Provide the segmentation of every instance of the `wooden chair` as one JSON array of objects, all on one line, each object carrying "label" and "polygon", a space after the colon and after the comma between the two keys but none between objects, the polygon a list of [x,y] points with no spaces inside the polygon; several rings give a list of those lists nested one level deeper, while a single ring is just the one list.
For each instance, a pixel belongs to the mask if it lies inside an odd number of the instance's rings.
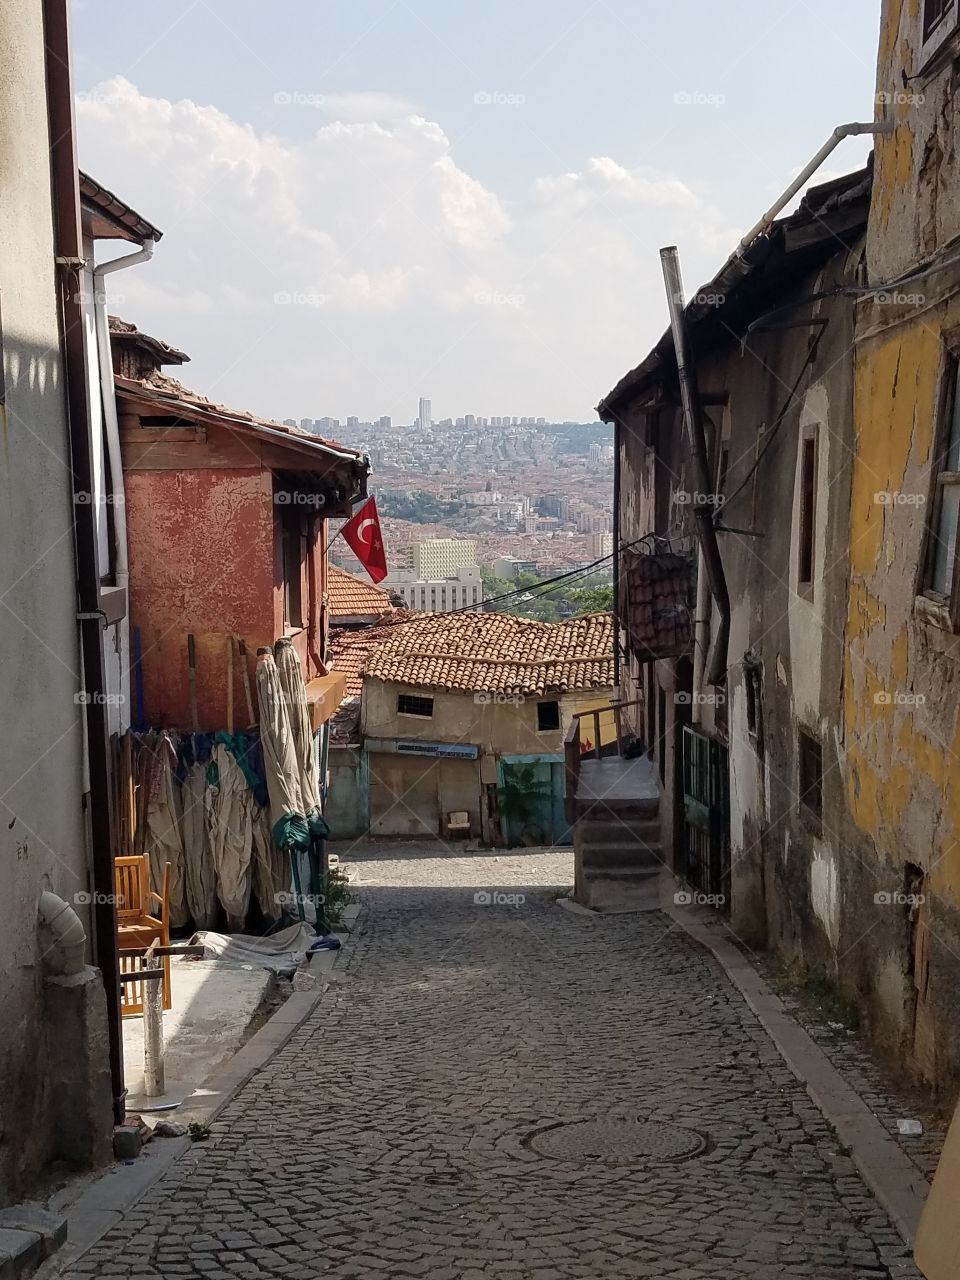
[{"label": "wooden chair", "polygon": [[[150,871],[148,855],[115,857],[115,886],[117,898],[117,929],[121,973],[135,971],[141,967],[143,952],[153,941],[164,947],[170,946],[169,909],[170,864],[165,864],[161,894],[150,890]],[[124,1016],[143,1012],[141,982],[121,984],[122,996],[121,1007]],[[172,1004],[170,956],[163,956],[163,1009],[170,1009]],[[151,908],[158,910],[158,915],[151,914]]]}]

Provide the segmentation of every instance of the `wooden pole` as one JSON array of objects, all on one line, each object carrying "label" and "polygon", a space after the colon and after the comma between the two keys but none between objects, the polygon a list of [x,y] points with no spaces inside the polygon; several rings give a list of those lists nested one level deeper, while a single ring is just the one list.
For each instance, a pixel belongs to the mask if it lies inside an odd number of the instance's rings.
[{"label": "wooden pole", "polygon": [[226,724],[227,732],[232,735],[234,728],[234,642],[232,634],[227,636],[227,705]]}]

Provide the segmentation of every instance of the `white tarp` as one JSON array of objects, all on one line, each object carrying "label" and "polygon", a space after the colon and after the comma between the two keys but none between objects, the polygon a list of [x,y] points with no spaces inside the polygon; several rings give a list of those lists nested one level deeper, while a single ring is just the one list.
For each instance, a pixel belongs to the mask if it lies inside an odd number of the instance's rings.
[{"label": "white tarp", "polygon": [[279,919],[282,912],[283,902],[281,895],[288,894],[291,880],[290,861],[285,851],[279,850],[273,845],[270,832],[270,816],[268,807],[255,807],[253,817],[253,891],[263,914],[272,919]]},{"label": "white tarp", "polygon": [[191,939],[192,943],[203,945],[209,957],[236,964],[250,964],[281,972],[288,972],[297,968],[303,960],[309,947],[317,939],[313,927],[304,923],[296,923],[267,937],[238,934],[227,935],[209,931],[200,931]]}]

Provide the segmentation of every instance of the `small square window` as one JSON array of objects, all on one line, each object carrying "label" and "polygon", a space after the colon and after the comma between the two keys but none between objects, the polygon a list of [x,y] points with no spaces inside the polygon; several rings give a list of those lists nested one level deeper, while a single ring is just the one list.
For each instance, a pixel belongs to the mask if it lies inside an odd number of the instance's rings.
[{"label": "small square window", "polygon": [[398,698],[397,709],[399,714],[411,715],[423,718],[431,718],[433,714],[434,699],[429,697],[401,694]]},{"label": "small square window", "polygon": [[822,747],[819,741],[801,729],[798,733],[798,754],[799,800],[801,808],[819,821],[822,817],[823,806],[822,799],[822,781],[823,777],[822,756]]},{"label": "small square window", "polygon": [[547,701],[537,703],[537,710],[538,732],[544,732],[560,730],[560,710],[558,701]]},{"label": "small square window", "polygon": [[958,0],[923,0],[922,9],[922,23],[919,59],[919,70],[926,70],[938,57],[956,31],[958,23]]}]

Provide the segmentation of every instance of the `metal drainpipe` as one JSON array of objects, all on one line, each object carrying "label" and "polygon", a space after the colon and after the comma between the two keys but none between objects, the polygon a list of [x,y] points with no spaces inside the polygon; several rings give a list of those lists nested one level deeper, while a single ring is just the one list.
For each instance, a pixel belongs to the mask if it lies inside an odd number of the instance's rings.
[{"label": "metal drainpipe", "polygon": [[[110,1064],[116,1122],[123,1122],[124,1093],[119,970],[114,899],[113,833],[109,736],[105,702],[106,680],[96,522],[93,503],[74,504],[78,604],[83,680],[88,699],[85,709],[89,771],[93,885],[96,892],[93,910],[95,960],[101,972],[107,1005]],[[70,38],[67,0],[43,0],[47,97],[50,137],[51,175],[61,335],[69,441],[75,492],[93,492],[93,472],[87,390],[86,338],[80,296],[80,271],[84,268],[73,99],[70,66]]]},{"label": "metal drainpipe", "polygon": [[730,607],[729,596],[713,518],[715,509],[713,487],[709,473],[708,456],[694,366],[688,348],[684,314],[684,298],[678,251],[675,246],[661,249],[661,258],[677,364],[684,423],[694,482],[693,504],[698,540],[711,593],[716,604],[720,619],[716,634],[712,636],[709,656],[706,665],[706,683],[713,685],[721,684],[725,678],[730,626]]}]

